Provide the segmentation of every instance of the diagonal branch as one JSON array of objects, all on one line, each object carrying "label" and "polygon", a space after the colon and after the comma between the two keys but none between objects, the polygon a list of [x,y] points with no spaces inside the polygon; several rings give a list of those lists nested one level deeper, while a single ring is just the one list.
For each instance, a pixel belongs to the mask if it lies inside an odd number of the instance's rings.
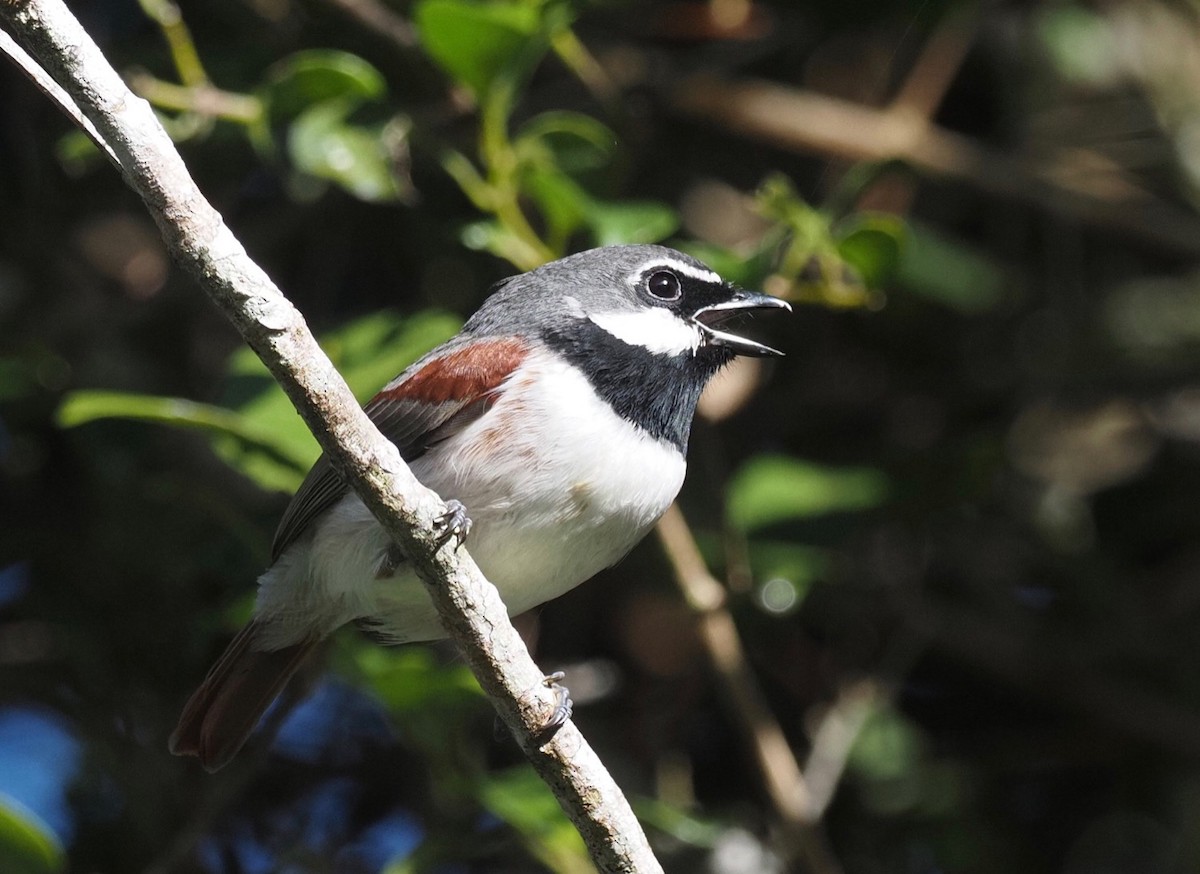
[{"label": "diagonal branch", "polygon": [[552,696],[511,623],[497,592],[466,553],[438,547],[432,521],[445,510],[441,500],[413,477],[394,446],[378,433],[308,330],[301,316],[250,257],[194,183],[172,143],[145,101],[132,94],[61,0],[0,0],[0,22],[67,94],[115,156],[126,182],[142,197],[173,255],[237,328],[284,389],[330,459],[412,561],[436,605],[447,632],[456,640],[490,699],[585,840],[592,858],[600,871],[653,872],[661,870],[624,796],[579,732],[569,722],[544,746],[536,737],[554,708]]},{"label": "diagonal branch", "polygon": [[822,797],[816,799],[777,719],[773,715],[752,672],[733,619],[727,607],[724,587],[712,576],[681,510],[674,503],[658,523],[657,533],[675,575],[677,585],[697,619],[697,629],[721,694],[752,750],[762,783],[782,829],[783,849],[789,857],[801,856],[814,874],[837,874],[841,869],[826,842],[818,823],[833,787],[822,784]]}]

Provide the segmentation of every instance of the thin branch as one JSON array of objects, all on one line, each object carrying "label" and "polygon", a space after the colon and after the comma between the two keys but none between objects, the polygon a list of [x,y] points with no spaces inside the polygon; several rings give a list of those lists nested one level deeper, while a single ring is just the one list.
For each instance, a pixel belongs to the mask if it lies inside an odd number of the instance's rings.
[{"label": "thin branch", "polygon": [[922,48],[891,103],[892,110],[906,110],[927,119],[933,118],[958,74],[978,33],[982,10],[982,1],[952,8],[934,30]]},{"label": "thin branch", "polygon": [[132,94],[61,0],[0,0],[0,21],[65,90],[116,155],[127,183],[142,197],[173,254],[235,326],[280,383],[331,460],[411,560],[436,605],[446,631],[456,640],[486,693],[585,840],[593,860],[601,871],[625,872],[662,871],[625,798],[577,729],[569,722],[544,746],[536,737],[554,709],[553,696],[508,619],[503,603],[466,552],[438,546],[433,521],[445,510],[442,501],[414,478],[394,446],[379,434],[310,333],[299,313],[248,255],[213,207],[204,199],[148,104]]},{"label": "thin branch", "polygon": [[162,80],[144,71],[137,70],[126,73],[129,86],[138,96],[143,97],[159,108],[186,112],[209,118],[217,118],[242,124],[254,124],[262,119],[264,112],[262,101],[250,95],[226,91],[208,84],[192,85],[182,85]]},{"label": "thin branch", "polygon": [[932,176],[962,182],[1000,198],[1030,203],[1073,219],[1105,227],[1129,237],[1183,255],[1200,255],[1200,221],[1195,214],[1178,209],[1138,187],[1124,175],[1112,170],[1099,177],[1086,171],[1101,162],[1082,150],[1061,156],[1065,159],[1053,164],[1022,159],[990,148],[970,138],[934,125],[920,114],[906,109],[875,109],[825,95],[759,80],[730,81],[704,76],[689,79],[671,88],[667,101],[676,112],[712,122],[740,134],[772,143],[789,150],[863,161],[901,160]]},{"label": "thin branch", "polygon": [[725,589],[710,573],[679,506],[673,504],[657,525],[657,532],[685,601],[695,613],[702,644],[714,672],[719,690],[728,703],[728,710],[752,747],[759,775],[776,816],[781,824],[789,854],[803,856],[813,871],[829,874],[841,871],[817,825],[819,818],[807,781],[776,718],[772,714],[745,655],[735,623],[726,606]]},{"label": "thin branch", "polygon": [[375,0],[324,0],[328,5],[338,8],[365,28],[375,33],[402,50],[410,50],[418,44],[418,38],[415,29],[409,21]]},{"label": "thin branch", "polygon": [[880,682],[868,678],[849,683],[842,688],[834,702],[822,716],[812,736],[812,745],[803,770],[810,794],[810,812],[815,822],[822,817],[832,800],[844,773],[851,751],[869,716],[886,696]]},{"label": "thin branch", "polygon": [[59,107],[91,140],[107,157],[116,168],[120,169],[120,162],[115,153],[89,120],[81,114],[74,102],[67,94],[13,39],[6,31],[0,29],[0,53],[7,55],[30,81]]}]

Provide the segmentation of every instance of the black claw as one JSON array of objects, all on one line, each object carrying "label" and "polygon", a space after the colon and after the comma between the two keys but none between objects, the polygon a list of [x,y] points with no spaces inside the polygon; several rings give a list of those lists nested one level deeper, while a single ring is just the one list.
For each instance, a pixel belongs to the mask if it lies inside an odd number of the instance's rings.
[{"label": "black claw", "polygon": [[544,678],[543,683],[555,693],[557,699],[555,709],[550,718],[540,732],[540,736],[547,738],[552,735],[570,719],[573,713],[573,703],[570,697],[569,690],[559,682],[565,678],[565,672],[557,671]]},{"label": "black claw", "polygon": [[462,546],[470,532],[473,523],[467,514],[465,506],[457,500],[451,499],[446,501],[446,512],[434,520],[434,527],[439,533],[438,545],[440,547],[450,540],[454,538],[456,548]]},{"label": "black claw", "polygon": [[[573,714],[573,704],[568,689],[558,682],[566,677],[564,672],[558,671],[543,678],[543,683],[555,693],[556,697],[555,709],[548,720],[535,736],[535,740],[540,744],[546,744]],[[493,725],[494,740],[501,741],[511,736],[505,723],[496,715]]]}]

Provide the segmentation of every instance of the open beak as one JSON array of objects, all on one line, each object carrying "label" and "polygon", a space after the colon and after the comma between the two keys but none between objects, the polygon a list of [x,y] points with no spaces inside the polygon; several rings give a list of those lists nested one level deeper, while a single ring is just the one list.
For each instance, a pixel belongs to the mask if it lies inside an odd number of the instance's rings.
[{"label": "open beak", "polygon": [[739,290],[728,300],[702,308],[693,314],[692,320],[699,327],[703,345],[726,347],[736,354],[756,357],[783,356],[782,352],[744,337],[719,329],[736,317],[756,310],[776,308],[791,311],[791,306],[784,300],[762,293]]}]

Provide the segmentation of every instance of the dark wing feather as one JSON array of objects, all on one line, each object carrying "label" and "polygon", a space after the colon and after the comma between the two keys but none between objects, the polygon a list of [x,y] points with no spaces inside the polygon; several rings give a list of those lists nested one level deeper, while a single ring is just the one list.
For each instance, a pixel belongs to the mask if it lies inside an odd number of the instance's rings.
[{"label": "dark wing feather", "polygon": [[[527,351],[525,344],[511,340],[482,340],[463,345],[443,347],[394,380],[366,405],[365,411],[382,434],[395,444],[406,462],[411,464],[433,446],[457,434],[474,422],[494,403],[505,380],[519,366]],[[339,501],[349,490],[325,455],[321,456],[307,475],[282,516],[272,546],[272,560],[276,560],[316,517]]]}]

